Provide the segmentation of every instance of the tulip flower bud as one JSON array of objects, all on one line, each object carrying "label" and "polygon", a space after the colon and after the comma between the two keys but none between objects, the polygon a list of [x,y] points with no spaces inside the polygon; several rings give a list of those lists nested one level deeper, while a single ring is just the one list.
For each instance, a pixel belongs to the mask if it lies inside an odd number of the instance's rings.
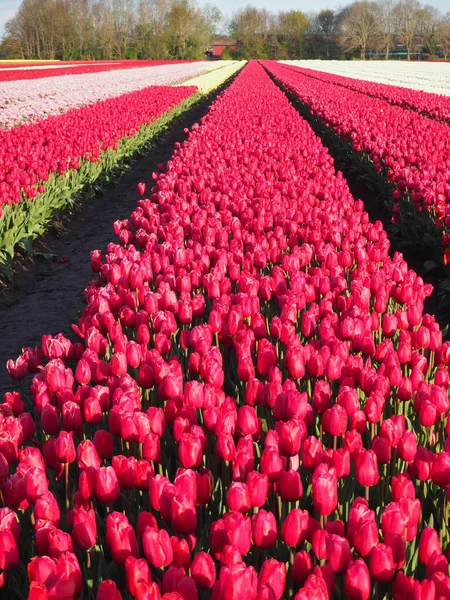
[{"label": "tulip flower bud", "polygon": [[261,509],[256,514],[252,516],[252,535],[255,546],[263,548],[267,548],[272,547],[276,543],[278,531],[274,514]]},{"label": "tulip flower bud", "polygon": [[397,453],[399,458],[407,462],[411,462],[413,460],[417,450],[417,438],[414,432],[409,430],[406,430],[399,442],[397,449]]},{"label": "tulip flower bud", "polygon": [[273,592],[275,600],[280,600],[284,593],[286,582],[286,568],[285,564],[274,559],[269,559],[264,561],[259,574],[258,583],[258,592],[267,587]]},{"label": "tulip flower bud", "polygon": [[348,419],[347,414],[344,408],[338,404],[335,404],[331,409],[327,409],[323,415],[322,424],[324,432],[329,434],[335,437],[343,436],[347,428],[347,423]]},{"label": "tulip flower bud", "polygon": [[350,600],[369,600],[372,590],[370,575],[369,571],[364,561],[359,559],[351,562],[346,572],[344,580],[344,586],[345,592]]},{"label": "tulip flower bud", "polygon": [[379,544],[373,548],[370,554],[370,558],[369,567],[371,575],[377,582],[386,583],[392,580],[394,576],[394,569],[393,552],[391,548],[383,544]]},{"label": "tulip flower bud", "polygon": [[122,596],[119,590],[118,590],[115,582],[111,580],[103,580],[100,584],[97,591],[96,600],[122,600]]},{"label": "tulip flower bud", "polygon": [[76,452],[74,443],[72,435],[65,431],[60,431],[57,439],[55,449],[57,458],[60,462],[65,463],[69,463],[73,462],[76,458]]},{"label": "tulip flower bud", "polygon": [[378,482],[379,476],[377,464],[377,458],[375,452],[372,450],[366,450],[362,447],[355,455],[356,479],[359,484],[366,487],[374,486]]},{"label": "tulip flower bud", "polygon": [[205,552],[201,552],[196,554],[191,564],[191,574],[197,586],[201,589],[211,589],[216,579],[215,565],[211,556]]},{"label": "tulip flower bud", "polygon": [[171,518],[170,518],[173,530],[178,533],[188,534],[195,532],[197,525],[197,519],[195,507],[193,499],[185,494],[174,495],[171,501]]},{"label": "tulip flower bud", "polygon": [[[53,522],[58,527],[60,520],[60,509],[57,500],[51,492],[48,492],[38,498],[34,507],[34,516],[36,520],[40,519]],[[1,512],[0,513],[0,529],[5,521],[5,520]],[[15,515],[14,516],[14,520],[16,520]],[[6,509],[0,509],[1,510],[8,510]]]},{"label": "tulip flower bud", "polygon": [[309,522],[309,515],[307,511],[303,511],[299,509],[295,509],[290,511],[290,512],[285,519],[282,525],[281,536],[284,542],[289,546],[295,547],[298,546],[306,539]]},{"label": "tulip flower bud", "polygon": [[332,534],[326,537],[326,552],[327,560],[334,572],[338,574],[342,574],[346,571],[349,564],[352,559],[352,555],[349,543],[347,539],[338,535]]},{"label": "tulip flower bud", "polygon": [[94,433],[93,442],[95,447],[100,458],[105,459],[111,459],[114,453],[113,437],[110,431],[102,430],[98,430]]},{"label": "tulip flower bud", "polygon": [[251,505],[254,507],[260,507],[264,505],[267,499],[269,486],[269,481],[267,475],[253,471],[247,475],[247,484]]},{"label": "tulip flower bud", "polygon": [[106,519],[106,541],[114,561],[121,565],[125,563],[126,559],[130,556],[137,558],[139,557],[139,549],[135,533],[126,516],[118,512],[111,512]]},{"label": "tulip flower bud", "polygon": [[270,482],[273,482],[278,480],[283,469],[282,459],[278,452],[275,448],[271,447],[267,447],[263,450],[260,461],[260,465],[261,473],[266,474]]},{"label": "tulip flower bud", "polygon": [[125,561],[126,586],[128,591],[132,596],[136,596],[136,585],[142,582],[151,582],[151,573],[147,561],[144,559],[138,559],[130,555]]},{"label": "tulip flower bud", "polygon": [[101,467],[96,473],[96,486],[95,491],[97,499],[106,504],[108,504],[117,501],[120,496],[120,489],[117,477],[114,469],[111,465],[110,467]]},{"label": "tulip flower bud", "polygon": [[203,458],[203,452],[201,439],[189,433],[183,433],[178,445],[178,453],[181,464],[186,468],[198,467],[201,465]]},{"label": "tulip flower bud", "polygon": [[96,544],[97,531],[95,511],[93,509],[85,510],[83,507],[73,510],[73,517],[72,536],[76,545],[83,550],[87,550],[91,548]]},{"label": "tulip flower bud", "polygon": [[60,419],[60,415],[58,409],[54,406],[50,404],[46,404],[42,409],[40,417],[43,431],[49,435],[54,435],[59,432],[61,426]]},{"label": "tulip flower bud", "polygon": [[154,529],[147,527],[144,532],[142,538],[142,544],[146,560],[152,567],[159,568],[170,565],[173,559],[173,551],[169,535],[166,530],[155,531]]},{"label": "tulip flower bud", "polygon": [[279,483],[279,493],[282,500],[286,502],[294,502],[298,501],[301,497],[303,493],[303,488],[301,479],[299,471],[290,470],[288,471],[282,471],[280,476]]},{"label": "tulip flower bud", "polygon": [[235,546],[242,556],[249,552],[251,545],[251,522],[249,518],[236,511],[231,513],[226,513],[223,518],[212,523],[211,528],[211,547],[213,556],[220,561],[224,547],[228,544]]},{"label": "tulip flower bud", "polygon": [[419,548],[419,561],[423,564],[427,566],[430,560],[431,556],[435,553],[442,554],[442,550],[437,531],[431,527],[427,527],[422,530],[420,539]]},{"label": "tulip flower bud", "polygon": [[312,493],[314,509],[321,515],[328,515],[334,512],[337,507],[337,479],[336,472],[334,468],[329,469],[326,465],[322,463],[314,471],[312,479]]},{"label": "tulip flower bud", "polygon": [[250,511],[252,505],[251,504],[250,497],[247,485],[245,483],[237,482],[233,482],[229,488],[226,496],[226,500],[228,508],[232,511],[238,511],[244,514]]},{"label": "tulip flower bud", "polygon": [[295,582],[302,584],[313,571],[313,565],[311,555],[306,550],[302,550],[295,555],[294,562],[292,566],[292,576]]}]

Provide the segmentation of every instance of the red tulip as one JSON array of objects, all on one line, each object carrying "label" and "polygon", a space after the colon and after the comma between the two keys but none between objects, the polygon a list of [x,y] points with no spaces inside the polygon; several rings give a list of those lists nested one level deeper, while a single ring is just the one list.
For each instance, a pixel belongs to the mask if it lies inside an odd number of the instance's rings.
[{"label": "red tulip", "polygon": [[263,562],[258,579],[258,592],[267,587],[272,591],[276,600],[280,600],[284,593],[286,582],[286,568],[285,564],[274,559],[269,559]]},{"label": "red tulip", "polygon": [[345,574],[344,585],[345,592],[350,600],[368,600],[371,595],[372,589],[369,571],[364,561],[362,560],[358,560],[351,562]]},{"label": "red tulip", "polygon": [[419,553],[418,557],[420,562],[425,565],[428,565],[430,559],[436,552],[440,554],[442,553],[442,550],[437,531],[431,527],[427,527],[422,530],[420,539],[419,548]]},{"label": "red tulip", "polygon": [[151,573],[148,564],[145,559],[138,559],[133,556],[128,556],[125,561],[126,586],[128,591],[132,596],[136,596],[136,586],[142,582],[151,582]]},{"label": "red tulip", "polygon": [[116,501],[120,495],[120,490],[117,476],[113,467],[101,467],[96,474],[96,497],[102,502],[108,504]]},{"label": "red tulip", "polygon": [[142,536],[142,541],[145,557],[149,564],[155,568],[159,568],[170,565],[173,559],[173,551],[169,535],[166,530],[155,531],[147,526]]},{"label": "red tulip", "polygon": [[264,505],[267,499],[268,494],[269,484],[268,476],[265,474],[261,474],[255,471],[248,474],[247,480],[247,484],[251,505],[254,507],[260,507]]},{"label": "red tulip", "polygon": [[348,566],[352,559],[352,555],[349,543],[347,539],[338,535],[332,534],[326,538],[326,546],[327,560],[335,573],[342,574],[346,571]]},{"label": "red tulip", "polygon": [[122,600],[122,596],[120,592],[117,588],[116,583],[111,580],[105,580],[100,583],[97,591],[96,600]]},{"label": "red tulip", "polygon": [[277,527],[274,514],[261,509],[256,514],[252,516],[252,535],[255,546],[264,548],[268,548],[276,544],[277,536]]},{"label": "red tulip", "polygon": [[281,534],[283,541],[289,546],[295,547],[300,545],[306,538],[309,524],[309,514],[305,511],[298,509],[293,509],[287,516],[282,525]]},{"label": "red tulip", "polygon": [[213,585],[216,578],[216,574],[214,562],[211,556],[205,552],[201,552],[196,554],[191,564],[191,574],[197,586],[202,589],[210,589]]},{"label": "red tulip", "polygon": [[298,582],[302,584],[313,571],[313,566],[311,554],[304,550],[300,550],[295,556],[294,562],[292,566],[292,576],[294,581]]},{"label": "red tulip", "polygon": [[87,550],[93,547],[96,543],[97,535],[97,531],[95,511],[92,509],[86,510],[82,507],[74,509],[73,514],[72,536],[76,545],[83,550]]},{"label": "red tulip", "polygon": [[370,554],[370,562],[369,567],[371,576],[375,579],[375,581],[384,583],[392,580],[394,575],[394,565],[392,548],[383,544],[379,544],[373,548]]},{"label": "red tulip", "polygon": [[336,471],[332,468],[330,469],[322,463],[314,471],[312,479],[312,497],[315,510],[321,515],[328,515],[335,511],[337,507],[337,482]]},{"label": "red tulip", "polygon": [[378,481],[379,477],[376,454],[371,450],[366,450],[362,448],[355,454],[356,479],[359,484],[366,487],[374,486]]},{"label": "red tulip", "polygon": [[119,564],[124,564],[128,556],[139,557],[139,550],[135,533],[126,516],[118,512],[112,512],[107,516],[106,523],[106,541],[114,561]]}]

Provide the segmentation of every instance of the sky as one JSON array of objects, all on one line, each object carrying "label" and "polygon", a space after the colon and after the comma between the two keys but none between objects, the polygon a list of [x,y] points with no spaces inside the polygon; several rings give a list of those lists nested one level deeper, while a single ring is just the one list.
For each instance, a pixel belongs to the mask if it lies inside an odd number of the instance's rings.
[{"label": "sky", "polygon": [[[227,0],[223,1],[215,0],[197,0],[200,5],[204,5],[208,3],[216,5],[224,12],[225,16],[229,17],[236,10],[245,7],[248,3],[258,8],[265,8],[270,11],[297,9],[301,10],[307,13],[327,8],[333,9],[351,2],[335,0],[277,0],[275,3],[274,0]],[[0,0],[0,37],[4,32],[4,25],[9,18],[13,17],[22,0]],[[449,0],[429,0],[422,3],[433,5],[442,12],[449,10]]]},{"label": "sky", "polygon": [[21,2],[21,0],[0,0],[0,37],[4,32],[4,26],[7,21],[13,17]]}]

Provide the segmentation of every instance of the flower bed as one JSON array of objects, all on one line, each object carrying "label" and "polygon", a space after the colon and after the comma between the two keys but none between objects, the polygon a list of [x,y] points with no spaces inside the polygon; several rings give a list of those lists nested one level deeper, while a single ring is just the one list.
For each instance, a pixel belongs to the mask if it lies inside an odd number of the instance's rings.
[{"label": "flower bed", "polygon": [[157,60],[128,60],[126,61],[89,61],[78,63],[60,63],[57,65],[43,65],[39,69],[37,65],[31,65],[30,68],[15,65],[0,71],[0,82],[6,82],[22,80],[32,80],[53,77],[59,77],[63,75],[70,75],[92,73],[99,73],[104,71],[117,70],[122,70],[156,66],[174,64],[193,64],[199,61],[183,60],[175,60],[171,61]]},{"label": "flower bed", "polygon": [[209,72],[201,74],[193,78],[187,80],[179,84],[181,86],[195,85],[201,93],[206,94],[216,88],[224,81],[233,75],[243,67],[246,61],[217,61],[215,64],[220,66],[218,68],[210,69]]},{"label": "flower bed", "polygon": [[[436,247],[436,255],[443,252],[444,260],[448,260],[450,253],[450,203],[450,126],[428,118],[378,99],[305,76],[292,68],[272,62],[264,62],[265,66],[272,75],[287,88],[319,118],[339,136],[352,145],[353,149],[371,162],[375,172],[385,174],[386,180],[394,186],[392,197],[385,199],[395,222],[400,222],[400,201],[406,200],[414,210],[413,219],[420,220],[420,212],[425,211],[424,219],[428,221],[429,215],[441,234],[442,248]],[[415,236],[414,243],[421,243]]]},{"label": "flower bed", "polygon": [[186,101],[196,93],[196,87],[169,87],[156,86],[100,102],[92,106],[70,111],[63,115],[49,118],[34,124],[17,127],[0,133],[0,275],[8,276],[16,244],[22,240],[30,240],[42,234],[55,212],[76,200],[76,194],[94,184],[101,174],[109,173],[124,159],[143,147],[159,128],[164,127],[171,116],[162,116],[179,106],[181,111],[186,108]]},{"label": "flower bed", "polygon": [[223,66],[220,62],[203,61],[186,64],[173,64],[121,70],[113,70],[91,73],[78,73],[78,77],[73,77],[73,73],[39,80],[31,84],[26,80],[0,84],[0,128],[10,128],[20,124],[36,121],[53,115],[57,115],[82,106],[92,105],[100,101],[145,89],[151,86],[171,85],[194,77],[213,69],[230,64],[228,60]]},{"label": "flower bed", "polygon": [[[138,186],[142,197],[130,219],[114,223],[118,241],[109,245],[106,257],[98,250],[91,253],[92,269],[100,275],[86,288],[86,306],[75,328],[79,342],[45,335],[40,349],[26,349],[8,368],[16,380],[35,372],[30,388],[35,420],[26,412],[19,393],[7,394],[2,409],[0,460],[4,508],[0,509],[0,542],[5,593],[31,589],[29,598],[86,598],[90,587],[98,600],[122,597],[191,600],[210,596],[213,600],[322,599],[345,593],[350,599],[368,600],[372,594],[398,598],[449,597],[447,501],[449,478],[448,429],[450,344],[445,343],[433,318],[423,314],[423,301],[430,291],[398,254],[389,259],[387,235],[379,222],[372,225],[318,138],[258,64],[251,62],[217,101],[158,175],[147,198],[144,184]],[[22,582],[26,562],[29,583]]]},{"label": "flower bed", "polygon": [[[325,82],[330,83],[384,100],[391,104],[414,110],[424,115],[443,120],[450,121],[450,89],[447,90],[442,80],[435,82],[436,90],[446,90],[448,94],[443,96],[441,92],[432,94],[428,91],[413,89],[396,85],[397,78],[386,78],[374,82],[365,80],[365,76],[370,75],[365,68],[361,72],[355,69],[354,77],[336,73],[330,73],[321,71],[320,65],[312,65],[306,66],[304,61],[282,61],[282,63],[305,75]],[[406,78],[404,85],[414,86],[414,84],[420,86],[420,76],[416,77]],[[343,71],[353,73],[353,69],[343,69]],[[385,79],[389,86],[382,83]],[[389,66],[386,67],[389,75]]]}]

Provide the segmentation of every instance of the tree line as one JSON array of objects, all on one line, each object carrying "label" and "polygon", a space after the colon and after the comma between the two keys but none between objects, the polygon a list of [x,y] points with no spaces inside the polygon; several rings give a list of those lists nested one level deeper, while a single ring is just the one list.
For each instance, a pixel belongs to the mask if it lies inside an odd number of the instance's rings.
[{"label": "tree line", "polygon": [[224,58],[262,58],[285,59],[310,58],[335,59],[378,57],[383,58],[404,57],[408,59],[427,56],[448,58],[450,54],[450,12],[444,15],[430,5],[423,5],[417,0],[382,0],[378,2],[367,0],[356,1],[335,11],[329,9],[307,14],[298,10],[273,12],[249,6],[235,12],[228,21],[218,8],[211,4],[201,7],[193,0],[23,0],[14,18],[7,22],[4,37],[0,47],[0,55],[12,58],[78,60],[101,59],[203,59],[208,48],[219,35],[228,35],[235,43],[235,49],[225,51]]},{"label": "tree line", "polygon": [[202,9],[192,0],[23,0],[15,16],[5,24],[5,34],[0,51],[7,55],[28,59],[94,60],[123,59],[196,59],[204,57],[206,48],[217,33],[217,26],[221,16],[220,11],[209,5]]},{"label": "tree line", "polygon": [[232,57],[239,58],[310,59],[391,58],[402,57],[406,59],[417,58],[438,57],[447,59],[450,55],[450,10],[445,16],[430,5],[423,5],[417,0],[385,0],[377,1],[363,0],[354,2],[335,11],[329,9],[309,14],[294,10],[275,14],[249,6],[234,15],[229,26],[230,33],[237,41],[237,48]]}]

